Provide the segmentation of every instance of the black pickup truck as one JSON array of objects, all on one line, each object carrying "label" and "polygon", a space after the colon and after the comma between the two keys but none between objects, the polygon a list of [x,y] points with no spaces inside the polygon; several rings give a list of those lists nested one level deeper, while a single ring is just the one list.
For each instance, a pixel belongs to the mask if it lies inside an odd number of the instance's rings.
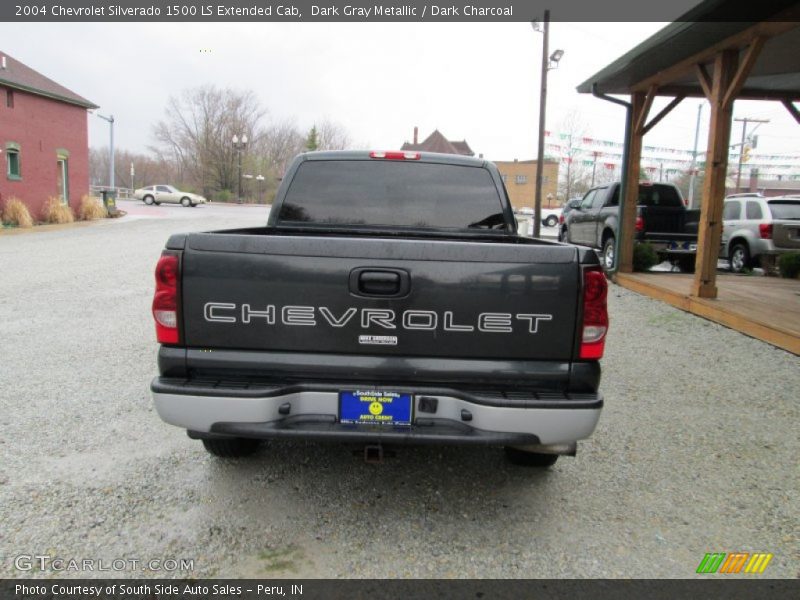
[{"label": "black pickup truck", "polygon": [[[668,260],[685,272],[694,272],[697,241],[697,223],[699,219],[699,210],[687,210],[679,190],[673,184],[640,182],[638,195],[635,240],[639,242],[649,242],[662,260]],[[562,241],[591,247],[601,251],[601,263],[606,270],[613,269],[615,258],[615,243],[617,236],[619,217],[619,182],[591,188],[586,194],[578,207],[569,212],[561,226],[559,237]]]},{"label": "black pickup truck", "polygon": [[382,443],[478,444],[504,446],[511,461],[547,467],[561,454],[575,455],[576,441],[592,434],[601,412],[600,367],[608,324],[606,304],[607,284],[594,251],[517,235],[512,210],[496,166],[478,158],[411,152],[318,152],[299,155],[288,169],[264,227],[172,235],[157,265],[153,315],[157,326],[159,376],[150,384],[156,408],[162,420],[185,429],[214,455],[235,456],[254,452],[260,440],[274,438],[332,440],[365,443],[367,456],[381,456]]}]

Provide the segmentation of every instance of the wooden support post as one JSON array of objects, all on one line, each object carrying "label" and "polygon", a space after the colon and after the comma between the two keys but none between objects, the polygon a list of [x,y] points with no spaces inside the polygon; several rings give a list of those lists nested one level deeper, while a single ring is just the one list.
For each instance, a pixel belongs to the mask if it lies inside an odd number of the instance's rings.
[{"label": "wooden support post", "polygon": [[633,250],[639,189],[640,169],[643,133],[641,129],[646,121],[647,114],[646,110],[652,102],[652,97],[648,104],[646,94],[637,92],[632,95],[632,107],[630,111],[631,122],[629,127],[630,135],[627,168],[627,176],[625,184],[625,196],[622,206],[622,237],[619,241],[618,271],[625,273],[633,272]]},{"label": "wooden support post", "polygon": [[725,186],[732,119],[733,98],[726,99],[737,70],[738,50],[726,50],[717,54],[715,59],[710,101],[711,107],[711,122],[707,150],[706,175],[703,190],[700,221],[698,232],[698,245],[695,278],[692,287],[692,295],[703,298],[717,298],[716,272],[721,240],[723,204],[725,193]]}]

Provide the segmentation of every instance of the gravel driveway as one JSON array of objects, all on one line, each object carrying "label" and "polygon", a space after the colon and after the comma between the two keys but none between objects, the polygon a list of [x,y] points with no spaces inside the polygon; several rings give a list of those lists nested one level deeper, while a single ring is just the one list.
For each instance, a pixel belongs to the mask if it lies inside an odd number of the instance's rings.
[{"label": "gravel driveway", "polygon": [[131,576],[378,577],[691,577],[706,552],[761,551],[775,554],[764,577],[800,576],[797,516],[800,512],[799,419],[800,359],[761,342],[613,286],[610,295],[612,328],[603,365],[606,408],[595,436],[580,445],[576,459],[562,458],[550,471],[532,471],[506,464],[501,449],[405,447],[381,465],[367,464],[353,452],[359,447],[289,442],[267,446],[254,457],[236,462],[213,458],[181,431],[160,422],[152,406],[147,385],[156,372],[154,330],[149,312],[153,267],[170,232],[262,224],[264,210],[205,207],[190,210],[175,207],[149,219],[146,213],[84,227],[0,237],[0,424],[0,577],[41,576],[38,571],[18,571],[13,564],[19,555],[46,555],[68,559],[193,559],[193,572],[125,570]]}]

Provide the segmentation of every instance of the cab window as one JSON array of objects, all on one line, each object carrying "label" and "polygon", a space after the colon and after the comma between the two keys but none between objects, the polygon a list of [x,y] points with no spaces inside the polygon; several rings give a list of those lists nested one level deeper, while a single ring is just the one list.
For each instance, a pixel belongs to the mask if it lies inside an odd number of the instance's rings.
[{"label": "cab window", "polygon": [[724,204],[723,220],[735,220],[739,218],[741,207],[741,203],[738,201],[730,201]]}]

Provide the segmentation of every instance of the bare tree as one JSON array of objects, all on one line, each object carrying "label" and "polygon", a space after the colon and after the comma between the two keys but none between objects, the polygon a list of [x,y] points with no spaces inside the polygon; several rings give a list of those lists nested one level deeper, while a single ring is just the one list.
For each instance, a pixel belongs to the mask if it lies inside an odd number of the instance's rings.
[{"label": "bare tree", "polygon": [[587,155],[583,141],[589,134],[589,126],[576,109],[571,109],[561,122],[559,127],[560,143],[562,147],[562,160],[566,163],[565,167],[559,170],[559,178],[558,195],[565,201],[574,196],[584,193],[591,185],[592,168],[583,163]]},{"label": "bare tree", "polygon": [[161,158],[174,161],[179,169],[178,177],[186,186],[201,190],[207,195],[214,191],[235,189],[238,176],[237,152],[232,143],[233,136],[247,136],[252,147],[258,147],[264,134],[261,123],[265,113],[252,91],[237,91],[208,85],[187,90],[179,96],[170,97],[165,112],[165,118],[154,126],[155,149]]},{"label": "bare tree", "polygon": [[318,141],[318,149],[323,150],[344,150],[352,147],[352,141],[346,130],[340,125],[325,118],[322,122],[315,126],[317,131]]}]

